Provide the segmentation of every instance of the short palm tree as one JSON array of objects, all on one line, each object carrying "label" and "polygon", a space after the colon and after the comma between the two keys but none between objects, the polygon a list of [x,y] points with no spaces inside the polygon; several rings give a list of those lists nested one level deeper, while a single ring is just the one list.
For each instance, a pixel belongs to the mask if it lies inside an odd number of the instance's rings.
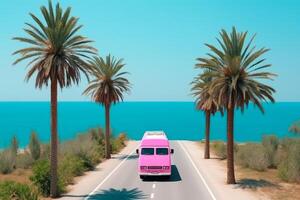
[{"label": "short palm tree", "polygon": [[234,112],[237,107],[243,112],[245,107],[251,102],[259,108],[263,113],[264,111],[261,101],[269,101],[274,102],[273,93],[276,91],[271,87],[260,81],[261,80],[271,80],[276,74],[260,71],[268,68],[272,65],[264,63],[265,59],[260,57],[263,55],[269,50],[265,48],[257,49],[252,44],[255,35],[247,42],[246,41],[247,32],[238,33],[233,26],[230,36],[224,29],[220,33],[221,39],[217,39],[220,46],[220,48],[207,44],[205,45],[212,51],[208,54],[208,58],[198,58],[199,63],[197,65],[198,67],[212,71],[211,75],[212,81],[209,87],[210,93],[218,100],[218,104],[225,108],[227,112],[227,184],[235,184],[234,163],[234,150],[233,152],[234,138],[233,134],[234,126]]},{"label": "short palm tree", "polygon": [[221,107],[218,106],[217,101],[211,94],[209,90],[209,85],[212,81],[209,75],[210,71],[205,71],[204,73],[197,76],[192,83],[192,89],[193,95],[196,99],[196,108],[199,110],[203,110],[205,114],[205,145],[204,158],[209,160],[210,156],[210,124],[211,114],[215,115],[214,114],[218,111],[222,111],[220,112],[223,113]]},{"label": "short palm tree", "polygon": [[26,76],[26,80],[28,80],[36,73],[35,86],[38,88],[42,88],[42,86],[46,86],[50,83],[51,91],[51,159],[51,187],[50,192],[52,197],[58,196],[57,183],[57,106],[57,87],[64,88],[79,83],[81,72],[87,75],[88,65],[83,61],[87,56],[96,52],[96,49],[90,46],[91,41],[77,34],[82,26],[77,24],[78,18],[70,16],[71,8],[69,7],[64,11],[58,2],[54,11],[51,1],[49,1],[49,7],[42,6],[41,9],[43,20],[43,22],[33,14],[29,13],[36,24],[32,24],[26,23],[27,27],[23,30],[27,33],[28,37],[15,37],[14,39],[27,44],[29,46],[21,49],[13,53],[21,56],[13,63],[16,64],[24,60],[31,60],[28,64],[30,68]]},{"label": "short palm tree", "polygon": [[83,94],[91,96],[92,100],[103,105],[105,109],[105,120],[106,118],[105,127],[106,125],[105,132],[105,156],[108,160],[111,156],[110,141],[110,111],[111,105],[123,101],[123,96],[124,92],[129,92],[130,88],[130,84],[128,80],[123,76],[129,73],[125,72],[121,72],[122,68],[126,65],[123,62],[123,58],[118,60],[108,55],[105,59],[101,57],[94,57],[94,59],[90,61],[91,70],[90,73],[94,78],[89,84]]}]

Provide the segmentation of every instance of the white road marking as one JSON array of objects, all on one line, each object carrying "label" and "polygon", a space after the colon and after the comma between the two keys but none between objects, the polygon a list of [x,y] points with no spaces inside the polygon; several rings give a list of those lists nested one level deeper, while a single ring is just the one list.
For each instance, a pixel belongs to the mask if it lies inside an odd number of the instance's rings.
[{"label": "white road marking", "polygon": [[84,200],[88,200],[91,195],[95,194],[96,191],[99,190],[102,185],[117,171],[121,166],[129,157],[130,156],[135,152],[137,147],[136,147],[130,154],[126,156],[124,160],[121,161],[123,162],[121,162],[108,174],[96,188],[84,198]]},{"label": "white road marking", "polygon": [[156,184],[153,184],[152,187],[154,190],[156,186]]},{"label": "white road marking", "polygon": [[153,199],[154,197],[154,193],[151,193],[150,198]]},{"label": "white road marking", "polygon": [[197,173],[200,177],[202,181],[207,189],[213,200],[216,200],[216,198],[206,182],[204,178],[197,167],[196,166],[189,154],[185,148],[181,143],[182,142],[178,142],[181,147],[185,153],[192,164]]}]

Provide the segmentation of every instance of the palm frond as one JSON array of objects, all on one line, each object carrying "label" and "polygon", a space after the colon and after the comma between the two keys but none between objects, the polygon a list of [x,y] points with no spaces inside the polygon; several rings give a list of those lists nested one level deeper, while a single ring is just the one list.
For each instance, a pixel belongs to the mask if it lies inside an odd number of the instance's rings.
[{"label": "palm frond", "polygon": [[273,93],[276,91],[271,87],[258,81],[261,79],[272,80],[277,74],[261,71],[272,66],[269,64],[265,64],[266,59],[261,57],[270,50],[266,48],[261,48],[257,50],[253,43],[255,36],[254,34],[247,43],[247,38],[248,32],[239,32],[233,27],[231,32],[229,35],[225,30],[221,30],[220,37],[216,39],[221,48],[209,44],[205,44],[210,50],[206,58],[197,58],[197,62],[196,67],[205,70],[211,71],[211,73],[207,73],[202,76],[210,77],[211,79],[210,83],[200,87],[208,87],[209,94],[213,96],[217,100],[217,104],[226,108],[233,106],[239,108],[243,111],[245,106],[246,106],[251,102],[255,104],[263,113],[262,101],[274,102]]},{"label": "palm frond", "polygon": [[72,17],[71,14],[71,8],[69,7],[64,11],[58,2],[55,7],[52,6],[52,2],[49,0],[48,7],[42,6],[40,9],[43,19],[39,19],[35,14],[29,13],[35,24],[25,23],[26,26],[24,30],[28,37],[14,37],[13,39],[24,43],[28,45],[27,47],[17,50],[12,54],[20,56],[15,60],[14,65],[24,60],[29,60],[28,65],[32,66],[28,72],[26,79],[27,80],[36,74],[36,87],[40,88],[45,84],[47,87],[49,81],[55,76],[61,88],[70,86],[73,84],[78,84],[81,78],[81,72],[88,78],[89,66],[86,61],[91,55],[95,55],[97,51],[94,47],[90,46],[92,41],[78,34],[78,31],[81,29],[82,25],[78,25],[78,18]]},{"label": "palm frond", "polygon": [[123,101],[123,94],[130,91],[130,84],[128,80],[123,76],[128,74],[128,72],[121,72],[122,68],[126,65],[123,63],[123,59],[117,59],[109,55],[104,58],[100,57],[95,57],[89,61],[90,71],[94,79],[90,82],[88,86],[83,93],[85,95],[91,96],[92,100],[101,104],[105,105],[109,105],[114,104],[120,101]]}]

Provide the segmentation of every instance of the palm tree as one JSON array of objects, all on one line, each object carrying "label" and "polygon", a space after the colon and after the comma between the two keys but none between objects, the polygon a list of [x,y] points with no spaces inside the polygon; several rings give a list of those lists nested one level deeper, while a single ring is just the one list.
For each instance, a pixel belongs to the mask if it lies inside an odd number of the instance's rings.
[{"label": "palm tree", "polygon": [[271,80],[275,74],[261,71],[260,70],[269,68],[272,65],[264,63],[265,59],[260,57],[270,49],[263,48],[257,49],[252,45],[255,35],[247,42],[246,41],[247,32],[237,32],[234,26],[230,35],[223,29],[220,33],[221,39],[217,39],[220,46],[220,50],[215,46],[207,44],[206,45],[212,52],[207,54],[209,58],[198,58],[199,63],[197,65],[199,68],[211,70],[213,73],[210,74],[212,81],[209,86],[209,90],[214,97],[218,99],[218,104],[225,108],[227,112],[227,184],[235,184],[234,163],[234,153],[233,149],[234,141],[234,137],[233,133],[234,127],[234,112],[237,107],[243,112],[245,107],[251,102],[263,112],[264,110],[261,101],[268,101],[275,102],[273,97],[274,89],[264,83],[260,82],[260,80]]},{"label": "palm tree", "polygon": [[108,55],[105,59],[98,57],[94,57],[94,59],[90,61],[91,71],[91,75],[95,78],[89,84],[83,94],[91,96],[92,100],[103,105],[105,109],[105,120],[106,118],[105,124],[106,128],[105,129],[105,155],[108,160],[111,157],[110,142],[110,111],[111,105],[123,101],[123,93],[130,91],[130,85],[129,81],[122,76],[128,74],[127,72],[119,72],[125,65],[123,63],[123,59],[118,60]]},{"label": "palm tree", "polygon": [[26,23],[27,27],[23,29],[29,37],[16,37],[12,39],[25,43],[30,46],[21,49],[13,53],[21,56],[13,63],[16,64],[24,60],[31,60],[28,64],[30,68],[26,76],[27,82],[36,72],[35,86],[40,89],[44,86],[48,86],[49,82],[51,86],[51,154],[50,158],[51,164],[51,187],[50,192],[52,197],[58,196],[57,185],[57,102],[57,87],[63,88],[71,86],[73,84],[78,84],[80,80],[81,71],[87,76],[88,65],[84,62],[83,58],[87,58],[88,54],[96,54],[96,49],[90,46],[91,41],[80,35],[78,33],[82,26],[77,24],[78,18],[70,16],[71,8],[69,7],[64,11],[58,2],[54,11],[51,1],[50,0],[48,9],[44,6],[40,8],[43,18],[43,22],[34,15],[35,14],[29,13],[36,24],[32,24]]},{"label": "palm tree", "polygon": [[203,110],[205,114],[205,145],[204,158],[209,160],[210,156],[210,124],[211,114],[215,115],[214,114],[218,111],[222,111],[220,112],[223,113],[221,108],[218,106],[217,102],[214,98],[209,91],[209,85],[212,80],[211,79],[209,75],[210,71],[205,71],[204,73],[197,76],[192,83],[192,88],[193,94],[196,99],[196,108],[200,110]]}]

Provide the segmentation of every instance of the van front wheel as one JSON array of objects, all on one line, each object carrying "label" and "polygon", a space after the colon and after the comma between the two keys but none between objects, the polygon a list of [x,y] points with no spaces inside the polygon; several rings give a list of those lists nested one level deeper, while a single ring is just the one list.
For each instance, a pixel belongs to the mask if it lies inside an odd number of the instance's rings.
[{"label": "van front wheel", "polygon": [[164,176],[165,180],[169,180],[171,176],[172,175],[166,175]]},{"label": "van front wheel", "polygon": [[143,179],[141,180],[145,179],[145,176],[144,175],[140,175],[140,179]]}]

